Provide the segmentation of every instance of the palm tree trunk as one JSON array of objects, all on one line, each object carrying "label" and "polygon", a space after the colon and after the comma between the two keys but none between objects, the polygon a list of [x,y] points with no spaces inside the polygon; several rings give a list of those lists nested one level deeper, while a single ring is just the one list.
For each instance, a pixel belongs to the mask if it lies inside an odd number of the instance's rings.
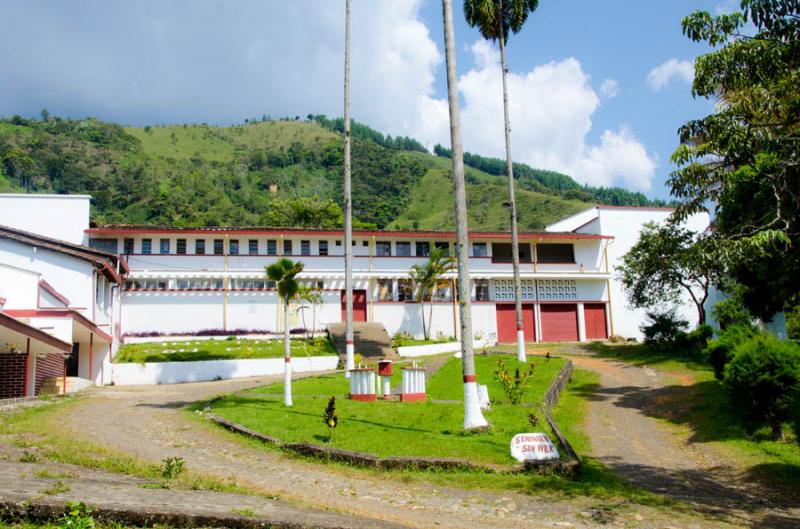
[{"label": "palm tree trunk", "polygon": [[455,44],[451,0],[442,0],[446,59],[447,78],[454,188],[457,246],[458,292],[458,299],[460,306],[460,319],[462,362],[462,371],[464,386],[464,428],[468,430],[489,426],[480,409],[474,361],[472,324],[471,319],[470,281],[468,265],[468,234],[465,185],[459,104],[456,71]]},{"label": "palm tree trunk", "polygon": [[[516,203],[513,170],[513,163],[511,151],[509,110],[507,87],[507,70],[505,48],[505,41],[503,28],[501,28],[499,41],[501,61],[504,119],[504,127],[506,158],[506,168],[508,180],[509,208],[511,232],[513,284],[515,302],[517,347],[517,359],[521,362],[526,362],[525,342],[522,309],[519,248]],[[499,0],[499,13],[503,13],[503,0]],[[500,23],[502,25],[502,16],[498,16]]]},{"label": "palm tree trunk", "polygon": [[354,362],[353,300],[352,239],[352,213],[351,190],[351,131],[350,108],[350,37],[351,15],[351,0],[345,0],[346,8],[345,41],[344,94],[344,220],[345,289],[346,319],[346,353],[345,376],[349,377],[349,371],[355,367]]},{"label": "palm tree trunk", "polygon": [[289,314],[289,300],[284,300],[284,341],[283,339],[285,367],[284,376],[284,402],[285,406],[292,406],[293,404],[292,398],[291,379],[292,371],[290,345]]},{"label": "palm tree trunk", "polygon": [[420,300],[421,316],[422,318],[423,336],[426,341],[428,338],[428,332],[426,324],[425,314],[425,310],[424,295]]}]

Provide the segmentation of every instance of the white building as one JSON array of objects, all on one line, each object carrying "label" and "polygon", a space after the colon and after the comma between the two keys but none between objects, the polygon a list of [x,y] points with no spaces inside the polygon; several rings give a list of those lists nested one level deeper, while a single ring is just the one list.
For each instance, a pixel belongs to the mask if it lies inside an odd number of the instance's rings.
[{"label": "white building", "polygon": [[[280,332],[284,325],[274,285],[265,280],[264,268],[284,255],[306,264],[300,279],[322,289],[323,304],[316,309],[316,328],[343,320],[343,233],[339,231],[245,227],[89,226],[89,196],[0,195],[0,269],[0,297],[5,298],[4,313],[57,336],[78,351],[77,373],[97,384],[105,383],[110,354],[126,334],[192,334],[208,329]],[[639,337],[643,313],[629,308],[613,269],[635,241],[644,223],[665,220],[671,210],[655,208],[612,208],[600,205],[548,226],[545,232],[519,234],[525,335],[528,341],[583,341],[607,338],[610,334]],[[454,232],[354,231],[354,301],[356,321],[382,322],[390,335],[399,332],[422,335],[421,315],[408,275],[412,265],[425,263],[432,246],[454,252]],[[501,342],[516,341],[509,233],[472,232],[469,241],[474,334]],[[455,271],[447,276],[451,284],[437,292],[433,301],[432,335],[457,336],[459,306],[453,299]],[[311,327],[312,312],[292,310],[288,325],[292,328]],[[709,218],[698,216],[689,224],[694,229],[706,229]]]}]

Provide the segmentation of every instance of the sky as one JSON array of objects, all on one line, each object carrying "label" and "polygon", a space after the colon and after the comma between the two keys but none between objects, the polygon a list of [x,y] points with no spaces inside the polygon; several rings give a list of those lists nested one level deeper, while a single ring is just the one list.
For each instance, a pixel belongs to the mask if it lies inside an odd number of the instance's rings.
[{"label": "sky", "polygon": [[[44,107],[53,115],[81,118],[89,116],[134,126],[175,123],[233,124],[264,115],[276,117],[314,114],[343,115],[344,0],[0,0],[0,16],[4,21],[0,45],[0,115],[37,116]],[[657,198],[669,197],[664,182],[674,168],[669,159],[677,144],[677,130],[685,121],[712,113],[715,103],[690,95],[694,59],[711,50],[682,36],[680,18],[699,8],[716,14],[736,8],[736,0],[654,1],[616,0],[543,0],[521,31],[508,40],[509,90],[513,158],[530,166],[564,172],[580,182],[598,186],[618,185]],[[437,0],[352,0],[352,117],[388,134],[412,136],[430,148],[437,143],[449,146],[441,2]],[[464,149],[486,156],[504,157],[501,80],[498,49],[464,22],[461,0],[453,0]]]}]

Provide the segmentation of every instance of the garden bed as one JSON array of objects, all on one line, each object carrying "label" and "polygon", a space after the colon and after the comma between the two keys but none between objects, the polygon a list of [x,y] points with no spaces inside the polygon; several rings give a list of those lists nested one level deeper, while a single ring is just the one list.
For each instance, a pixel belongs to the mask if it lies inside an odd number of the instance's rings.
[{"label": "garden bed", "polygon": [[[209,340],[180,340],[129,344],[122,347],[114,357],[115,363],[197,362],[197,361],[283,358],[283,342],[279,339],[243,339],[232,337],[227,339]],[[336,356],[336,352],[328,337],[321,336],[313,339],[297,338],[291,340],[291,352],[294,357]]]},{"label": "garden bed", "polygon": [[[346,451],[363,452],[379,458],[402,457],[463,459],[474,465],[512,469],[516,464],[509,454],[509,442],[516,433],[535,431],[551,432],[540,410],[545,394],[565,363],[562,359],[530,358],[535,368],[521,405],[502,404],[503,390],[494,377],[498,355],[478,355],[475,362],[479,382],[488,386],[493,409],[483,412],[492,426],[486,433],[463,432],[463,390],[460,359],[450,359],[428,382],[428,403],[402,404],[396,401],[360,402],[347,399],[348,381],[340,374],[303,379],[293,383],[294,407],[286,408],[282,402],[283,384],[275,384],[224,398],[214,403],[213,410],[216,415],[259,433],[275,437],[286,443],[310,443]],[[326,442],[328,431],[321,417],[329,395],[336,395],[339,423],[330,442]],[[510,356],[502,355],[509,370],[527,367]],[[534,414],[540,423],[532,428],[527,414]],[[392,382],[393,387],[399,384],[400,376],[398,368]]]}]

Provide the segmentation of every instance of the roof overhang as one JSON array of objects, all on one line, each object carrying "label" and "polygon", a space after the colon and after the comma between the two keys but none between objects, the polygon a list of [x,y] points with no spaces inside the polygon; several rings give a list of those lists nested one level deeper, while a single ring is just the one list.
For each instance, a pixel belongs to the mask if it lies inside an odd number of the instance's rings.
[{"label": "roof overhang", "polygon": [[16,318],[24,318],[28,319],[43,318],[68,318],[72,320],[73,324],[73,334],[82,334],[88,331],[91,334],[110,344],[113,340],[112,336],[102,329],[96,324],[75,310],[73,309],[62,309],[52,308],[50,309],[17,309],[4,311],[5,313]]},{"label": "roof overhang", "polygon": [[32,354],[41,355],[56,353],[69,354],[71,351],[71,344],[63,341],[6,313],[0,311],[0,343],[7,344],[13,344],[19,353],[26,353],[29,349]]}]

